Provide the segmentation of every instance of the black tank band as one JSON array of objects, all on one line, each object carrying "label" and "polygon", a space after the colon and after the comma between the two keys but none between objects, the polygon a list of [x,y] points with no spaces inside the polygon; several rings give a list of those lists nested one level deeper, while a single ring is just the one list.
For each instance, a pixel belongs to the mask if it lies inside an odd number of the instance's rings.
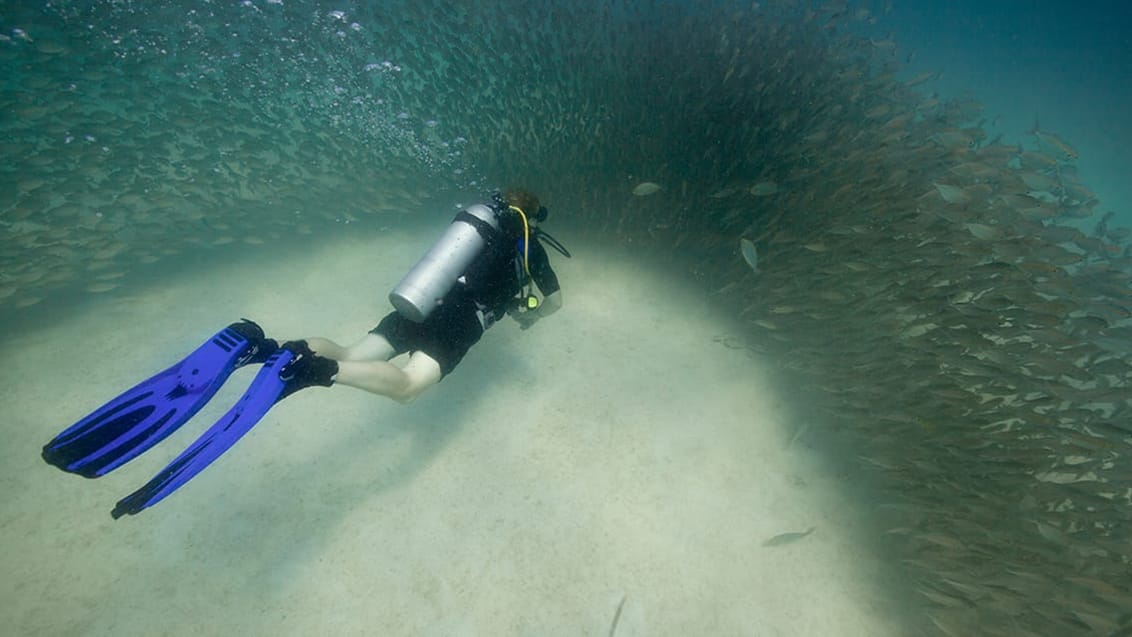
[{"label": "black tank band", "polygon": [[465,210],[461,210],[455,217],[453,222],[460,221],[471,225],[484,240],[486,242],[493,242],[497,237],[497,230],[489,224],[481,219],[469,213]]}]

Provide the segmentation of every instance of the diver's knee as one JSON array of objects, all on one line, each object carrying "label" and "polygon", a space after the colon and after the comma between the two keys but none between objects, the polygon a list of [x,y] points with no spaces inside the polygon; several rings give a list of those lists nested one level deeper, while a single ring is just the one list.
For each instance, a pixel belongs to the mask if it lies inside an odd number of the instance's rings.
[{"label": "diver's knee", "polygon": [[407,382],[403,388],[393,398],[403,404],[411,403],[426,390],[437,383],[442,375],[439,363],[428,354],[418,351],[413,354],[403,369]]}]

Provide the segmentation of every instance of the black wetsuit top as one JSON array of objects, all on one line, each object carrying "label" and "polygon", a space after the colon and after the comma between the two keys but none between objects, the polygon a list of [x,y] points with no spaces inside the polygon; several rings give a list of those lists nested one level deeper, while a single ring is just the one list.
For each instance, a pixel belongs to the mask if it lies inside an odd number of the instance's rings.
[{"label": "black wetsuit top", "polygon": [[[484,249],[472,262],[438,307],[421,323],[415,323],[395,312],[389,313],[372,332],[385,336],[398,354],[420,350],[426,353],[440,364],[442,377],[450,373],[471,347],[481,338],[484,331],[520,301],[519,294],[528,282],[522,261],[522,231],[513,215],[505,215],[501,221],[501,232],[486,235]],[[545,297],[561,289],[557,277],[550,265],[548,254],[537,238],[537,233],[531,233],[528,260],[530,277]]]},{"label": "black wetsuit top", "polygon": [[[462,278],[463,289],[484,314],[487,319],[485,327],[490,326],[490,322],[498,319],[516,303],[518,295],[527,281],[526,274],[523,268],[522,239],[509,240],[502,238],[488,243],[483,252],[470,264]],[[550,264],[546,250],[532,232],[527,259],[531,278],[544,297],[560,289],[558,279]]]}]

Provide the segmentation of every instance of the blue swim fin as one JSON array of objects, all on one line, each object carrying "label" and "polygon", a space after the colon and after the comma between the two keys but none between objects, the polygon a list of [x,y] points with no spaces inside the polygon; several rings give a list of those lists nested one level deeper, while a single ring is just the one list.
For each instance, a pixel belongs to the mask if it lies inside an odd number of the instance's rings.
[{"label": "blue swim fin", "polygon": [[228,450],[262,418],[274,404],[297,390],[314,385],[330,386],[338,370],[337,362],[314,354],[304,341],[293,341],[284,344],[270,356],[245,393],[233,407],[188,448],[144,486],[118,502],[111,514],[116,519],[124,515],[134,515],[162,500],[187,482]]},{"label": "blue swim fin", "polygon": [[42,455],[47,462],[64,470],[90,478],[102,476],[134,458],[163,440],[192,417],[214,394],[235,369],[247,364],[262,362],[277,349],[276,341],[266,338],[259,325],[245,319],[222,330],[209,339],[182,361],[130,389],[59,434],[43,448]]}]

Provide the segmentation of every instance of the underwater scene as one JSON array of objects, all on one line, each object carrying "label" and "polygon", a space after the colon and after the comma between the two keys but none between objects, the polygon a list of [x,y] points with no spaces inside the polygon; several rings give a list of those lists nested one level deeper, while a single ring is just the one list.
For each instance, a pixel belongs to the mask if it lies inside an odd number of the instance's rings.
[{"label": "underwater scene", "polygon": [[[1089,3],[874,0],[353,1],[275,0],[0,0],[0,324],[3,328],[0,555],[0,621],[9,635],[788,635],[947,636],[1132,635],[1132,58],[1132,8],[1112,0]],[[350,380],[350,357],[338,357],[337,376],[298,374],[327,341],[361,343],[392,309],[390,293],[452,227],[477,228],[477,203],[523,219],[515,276],[539,284],[529,311],[563,304],[533,325],[518,311],[478,320],[475,345],[417,400],[395,401]],[[527,250],[540,237],[562,290],[550,295]],[[536,214],[496,192],[534,192]]]}]

